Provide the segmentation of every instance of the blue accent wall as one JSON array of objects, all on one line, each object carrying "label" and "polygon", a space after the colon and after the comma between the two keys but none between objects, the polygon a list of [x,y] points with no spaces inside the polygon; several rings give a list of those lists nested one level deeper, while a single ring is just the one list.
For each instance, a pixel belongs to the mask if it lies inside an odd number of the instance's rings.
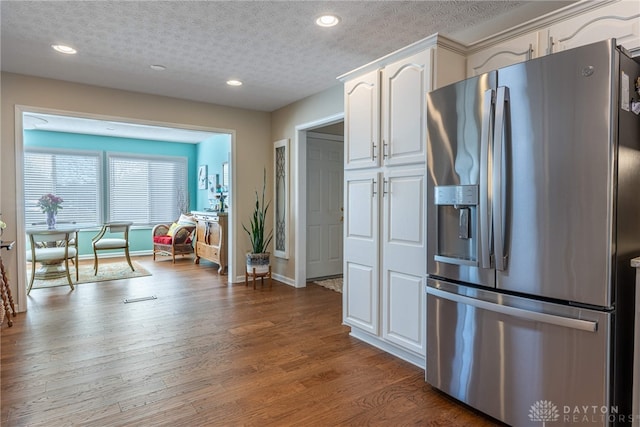
[{"label": "blue accent wall", "polygon": [[[219,134],[201,142],[197,146],[197,152],[198,166],[202,165],[206,165],[208,169],[208,176],[219,174],[221,184],[222,182],[222,163],[230,161],[231,137],[229,134]],[[209,207],[209,187],[205,190],[196,189],[197,193],[196,204],[196,210],[202,210]]]}]

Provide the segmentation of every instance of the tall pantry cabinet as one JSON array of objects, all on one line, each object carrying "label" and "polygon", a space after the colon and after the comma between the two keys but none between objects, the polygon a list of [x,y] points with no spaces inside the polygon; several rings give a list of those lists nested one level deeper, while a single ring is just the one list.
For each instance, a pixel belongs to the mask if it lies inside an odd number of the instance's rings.
[{"label": "tall pantry cabinet", "polygon": [[464,56],[458,52],[456,44],[439,36],[433,36],[341,77],[345,88],[345,160],[344,189],[345,205],[343,322],[350,326],[352,335],[424,368],[425,353],[425,332],[426,327],[424,283],[426,272],[426,218],[425,181],[427,154],[426,149],[426,93],[432,89],[464,78],[465,68]]}]

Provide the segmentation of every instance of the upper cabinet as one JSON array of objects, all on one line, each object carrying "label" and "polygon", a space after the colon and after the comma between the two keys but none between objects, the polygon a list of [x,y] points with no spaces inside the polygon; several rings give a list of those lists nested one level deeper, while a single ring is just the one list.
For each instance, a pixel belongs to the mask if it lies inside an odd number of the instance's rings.
[{"label": "upper cabinet", "polygon": [[550,26],[548,30],[548,53],[553,53],[611,38],[615,38],[618,44],[631,51],[640,48],[640,1],[635,0],[631,1],[625,0],[609,4],[605,6],[568,19]]},{"label": "upper cabinet", "polygon": [[392,165],[418,163],[424,163],[426,159],[425,149],[426,145],[425,126],[426,121],[425,96],[430,89],[430,49],[386,66],[382,71],[382,95],[381,99],[382,129],[382,156],[384,165]]},{"label": "upper cabinet", "polygon": [[468,56],[467,61],[467,76],[470,77],[510,65],[528,60],[540,56],[539,49],[539,32],[532,32],[519,37],[507,40],[501,43],[476,52]]},{"label": "upper cabinet", "polygon": [[345,82],[345,169],[364,168],[375,167],[379,165],[379,151],[380,95],[380,74],[378,70],[374,70]]},{"label": "upper cabinet", "polygon": [[557,12],[514,28],[470,47],[471,53],[467,58],[467,78],[510,65],[549,54],[615,37],[618,44],[630,51],[640,50],[640,0],[610,2],[577,2]]},{"label": "upper cabinet", "polygon": [[399,51],[380,60],[340,77],[344,81],[345,97],[345,170],[426,163],[426,105],[426,93],[436,86],[464,79],[465,56],[455,50],[455,43],[437,36],[413,45],[406,51]]}]

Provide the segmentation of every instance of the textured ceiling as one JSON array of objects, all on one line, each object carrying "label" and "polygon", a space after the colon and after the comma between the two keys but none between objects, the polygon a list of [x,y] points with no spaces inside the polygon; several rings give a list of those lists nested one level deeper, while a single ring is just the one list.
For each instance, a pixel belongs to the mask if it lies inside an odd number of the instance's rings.
[{"label": "textured ceiling", "polygon": [[[264,111],[271,111],[337,84],[336,77],[434,33],[450,35],[492,22],[489,34],[504,29],[495,24],[496,18],[514,16],[522,22],[533,17],[522,12],[536,2],[496,1],[346,1],[335,2],[301,1],[2,1],[0,5],[1,31],[1,69],[5,71]],[[338,14],[342,20],[338,27],[321,29],[313,24],[316,17],[327,12]],[[79,50],[77,55],[67,56],[54,52],[49,46],[54,43],[67,44]],[[536,15],[569,2],[537,2]],[[230,77],[245,81],[242,87],[229,87],[225,83]],[[154,63],[168,67],[165,71],[154,71],[149,68]]]}]

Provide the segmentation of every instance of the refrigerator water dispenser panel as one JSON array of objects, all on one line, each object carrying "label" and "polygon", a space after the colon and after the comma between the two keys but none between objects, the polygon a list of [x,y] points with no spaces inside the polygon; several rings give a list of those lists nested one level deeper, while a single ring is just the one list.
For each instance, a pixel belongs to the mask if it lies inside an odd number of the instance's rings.
[{"label": "refrigerator water dispenser panel", "polygon": [[478,203],[478,185],[458,185],[454,186],[435,186],[435,205],[441,205],[466,206],[476,206]]},{"label": "refrigerator water dispenser panel", "polygon": [[434,191],[434,203],[437,208],[437,254],[433,257],[436,261],[460,265],[477,265],[477,219],[478,185],[457,185],[455,186],[435,186]]}]

